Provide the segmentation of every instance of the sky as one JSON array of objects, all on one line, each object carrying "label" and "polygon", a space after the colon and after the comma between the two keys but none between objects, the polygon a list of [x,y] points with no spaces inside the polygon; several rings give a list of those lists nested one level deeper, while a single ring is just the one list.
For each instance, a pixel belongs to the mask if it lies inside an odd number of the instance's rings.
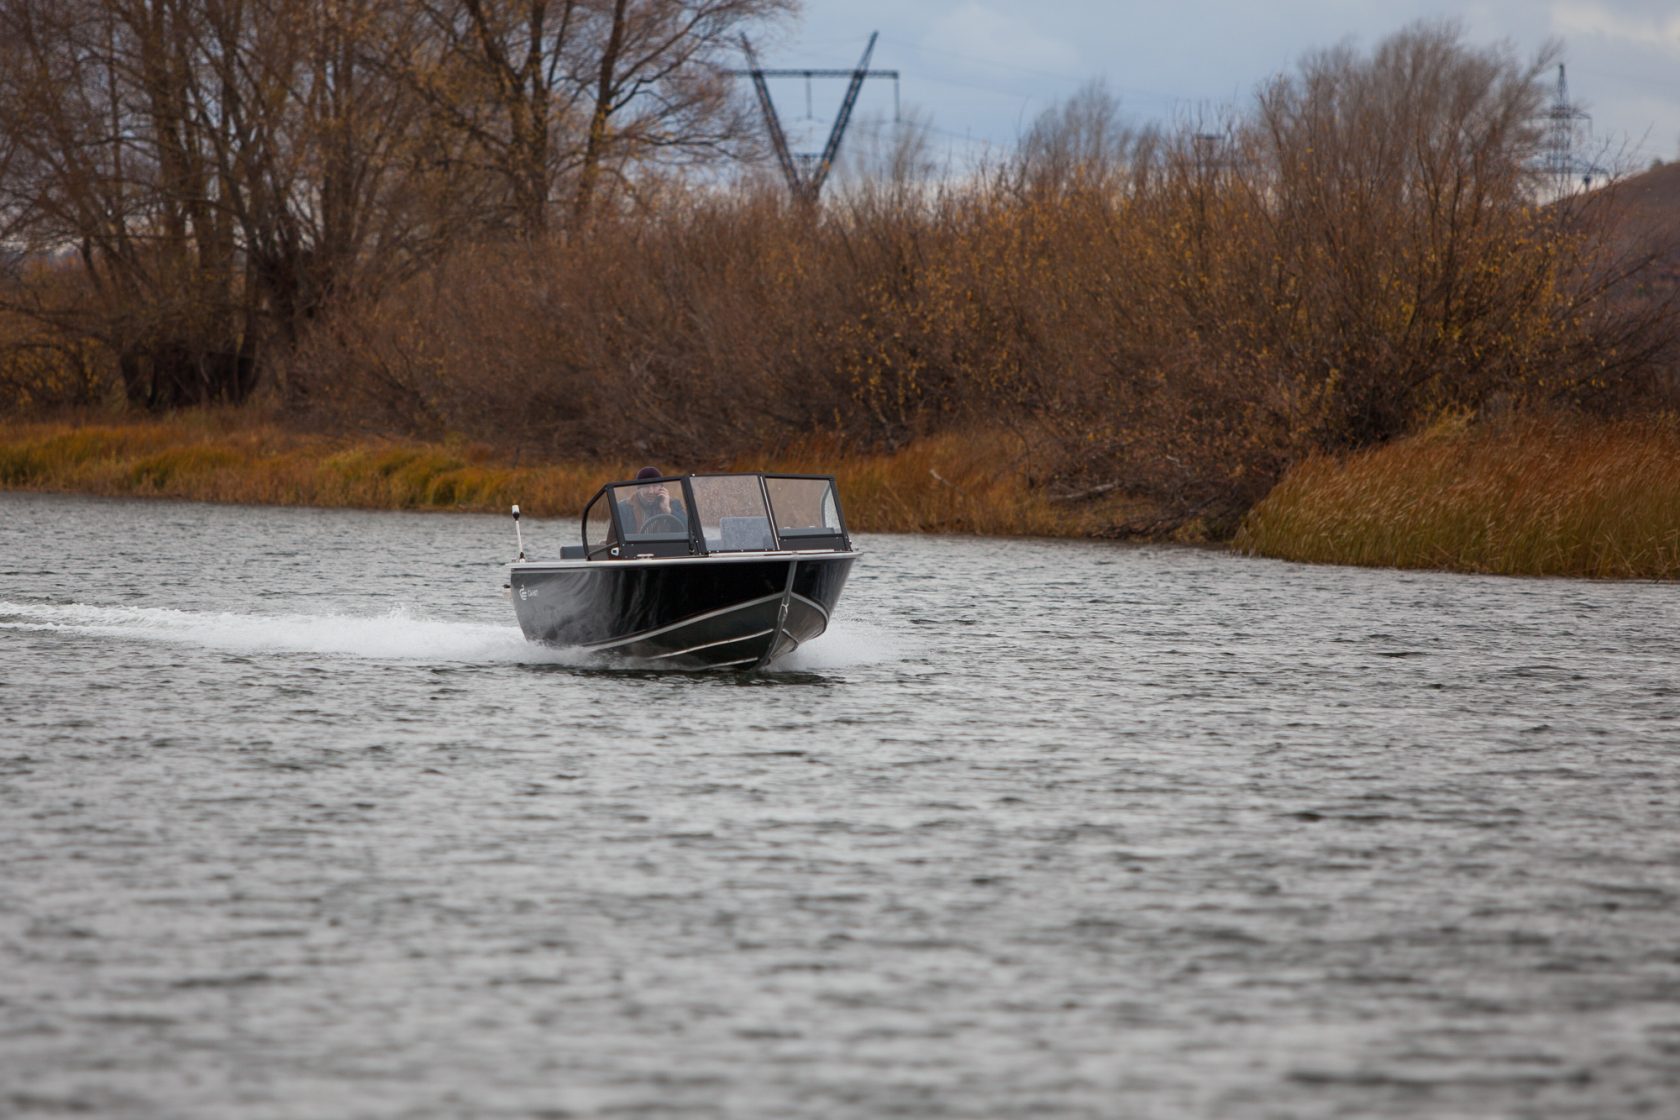
[{"label": "sky", "polygon": [[[1680,159],[1680,3],[1675,0],[1474,0],[1455,4],[1420,0],[804,0],[803,13],[788,25],[759,39],[760,64],[766,68],[855,67],[872,30],[880,33],[870,67],[899,70],[898,110],[927,122],[936,154],[949,166],[1008,151],[1037,114],[1093,79],[1103,79],[1131,122],[1168,124],[1227,106],[1247,106],[1257,86],[1314,50],[1346,42],[1365,49],[1417,19],[1457,19],[1473,45],[1509,44],[1527,60],[1551,40],[1562,44],[1570,101],[1590,115],[1590,147],[1622,170],[1641,170],[1655,159]],[[772,82],[772,95],[795,150],[820,150],[846,87],[842,80],[820,79],[808,84],[796,78]],[[864,139],[895,120],[893,82],[873,79],[865,83],[853,119]]]}]

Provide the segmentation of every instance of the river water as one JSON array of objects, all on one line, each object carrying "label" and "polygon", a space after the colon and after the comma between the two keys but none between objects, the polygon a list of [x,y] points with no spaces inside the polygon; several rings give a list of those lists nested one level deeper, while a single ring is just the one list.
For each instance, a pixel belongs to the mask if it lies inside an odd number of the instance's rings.
[{"label": "river water", "polygon": [[[831,632],[771,675],[609,671],[523,642],[501,590],[513,537],[507,518],[263,509],[0,493],[0,1115],[30,1117],[1566,1117],[1673,1116],[1680,1090],[1680,589],[1667,585],[1515,580],[1293,566],[1196,550],[1061,542],[869,536]],[[551,555],[572,528],[526,518],[531,552]]]}]

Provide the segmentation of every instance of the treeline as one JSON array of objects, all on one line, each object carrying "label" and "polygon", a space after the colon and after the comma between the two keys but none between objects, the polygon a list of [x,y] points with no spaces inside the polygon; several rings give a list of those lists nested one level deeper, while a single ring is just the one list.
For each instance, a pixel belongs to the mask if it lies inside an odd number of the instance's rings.
[{"label": "treeline", "polygon": [[[680,178],[665,158],[739,154],[749,135],[717,72],[729,32],[780,7],[723,3],[692,64],[693,117],[645,131],[561,125],[620,102],[587,84],[588,64],[543,69],[571,76],[539,97],[495,68],[489,31],[511,6],[368,4],[355,41],[406,45],[350,51],[344,109],[276,173],[290,188],[270,196],[264,164],[275,131],[242,125],[223,135],[221,106],[262,92],[205,78],[211,128],[184,172],[154,158],[148,200],[106,244],[64,225],[33,243],[77,247],[14,278],[1,390],[13,403],[106,398],[119,382],[135,404],[241,397],[254,390],[299,421],[433,438],[452,433],[543,456],[653,459],[694,468],[825,436],[837,450],[893,448],[938,432],[1008,433],[1008,469],[1065,498],[1121,491],[1151,499],[1154,522],[1115,527],[1140,532],[1195,519],[1226,529],[1292,464],[1312,452],[1378,444],[1446,414],[1550,406],[1610,413],[1667,402],[1675,320],[1668,296],[1640,283],[1657,246],[1618,243],[1613,195],[1553,195],[1537,175],[1548,56],[1528,61],[1466,44],[1453,26],[1416,24],[1363,53],[1344,47],[1315,54],[1219,121],[1133,131],[1101,87],[1090,87],[1033,124],[1014,157],[971,178],[866,180],[811,209],[752,179]],[[519,5],[583,20],[600,71],[616,13],[697,11],[702,4]],[[237,392],[163,391],[159,369],[200,369],[231,352]],[[277,78],[262,103],[303,111],[338,86],[305,50],[313,75],[296,97]],[[275,32],[339,43],[341,5],[303,21],[274,5]],[[13,231],[51,229],[9,162],[3,170]],[[202,215],[156,185],[204,176]],[[541,160],[518,102],[550,111]],[[272,251],[243,215],[287,214]],[[129,28],[106,0],[87,28]],[[93,133],[104,84],[77,98]],[[171,116],[145,135],[200,135]],[[353,218],[327,202],[355,183]],[[29,85],[8,65],[7,98]],[[181,4],[195,13],[262,6]],[[5,51],[28,40],[8,27]]]},{"label": "treeline", "polygon": [[611,207],[685,166],[741,155],[752,133],[725,72],[743,30],[787,13],[793,0],[0,0],[0,244],[12,247],[5,383],[11,396],[100,397],[114,374],[130,404],[151,408],[245,400],[319,318],[353,299],[376,296],[458,246],[512,238],[529,243],[586,225],[597,207]]}]

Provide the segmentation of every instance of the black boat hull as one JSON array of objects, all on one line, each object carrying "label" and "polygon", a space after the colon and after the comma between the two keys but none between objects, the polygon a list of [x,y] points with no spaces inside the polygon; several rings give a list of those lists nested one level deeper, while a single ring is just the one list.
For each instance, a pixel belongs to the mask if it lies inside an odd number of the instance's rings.
[{"label": "black boat hull", "polygon": [[817,555],[744,556],[514,565],[510,583],[517,616],[526,637],[549,645],[581,648],[619,659],[673,669],[763,667],[823,633],[855,559],[855,552]]}]

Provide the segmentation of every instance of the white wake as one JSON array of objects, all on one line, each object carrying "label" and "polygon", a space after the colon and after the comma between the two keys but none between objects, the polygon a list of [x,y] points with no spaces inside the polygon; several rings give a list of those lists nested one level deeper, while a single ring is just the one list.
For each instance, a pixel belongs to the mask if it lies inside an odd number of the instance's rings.
[{"label": "white wake", "polygon": [[[426,618],[401,608],[380,615],[320,614],[258,614],[79,604],[26,604],[0,600],[0,631],[54,631],[129,640],[180,644],[235,653],[297,653],[425,662],[515,663],[590,665],[595,660],[581,651],[551,648],[527,641],[517,626]],[[895,659],[905,652],[888,632],[864,622],[838,619],[826,634],[776,664],[776,671],[824,671]]]},{"label": "white wake", "polygon": [[123,639],[183,644],[231,652],[258,653],[309,653],[395,660],[498,662],[574,661],[563,652],[527,642],[517,627],[418,617],[401,608],[378,616],[285,614],[271,615],[115,606],[22,604],[0,601],[0,630],[60,631]]}]

